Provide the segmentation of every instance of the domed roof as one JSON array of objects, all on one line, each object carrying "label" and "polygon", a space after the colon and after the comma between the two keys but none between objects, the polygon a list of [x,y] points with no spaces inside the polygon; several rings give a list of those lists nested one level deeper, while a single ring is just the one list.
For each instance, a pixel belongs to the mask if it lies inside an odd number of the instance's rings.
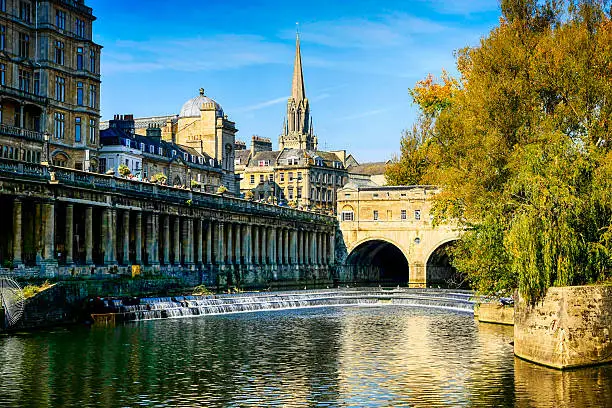
[{"label": "domed roof", "polygon": [[215,107],[216,113],[216,117],[223,117],[223,111],[221,106],[215,101],[209,97],[205,96],[203,87],[202,89],[201,87],[199,96],[197,96],[191,99],[184,104],[179,115],[180,118],[186,118],[198,117],[202,116],[200,110],[204,104],[211,104]]}]

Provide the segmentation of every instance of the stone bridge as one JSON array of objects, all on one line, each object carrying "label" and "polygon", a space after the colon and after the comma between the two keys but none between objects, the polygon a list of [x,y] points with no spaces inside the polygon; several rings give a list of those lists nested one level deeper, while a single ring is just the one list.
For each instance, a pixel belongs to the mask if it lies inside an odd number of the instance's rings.
[{"label": "stone bridge", "polygon": [[216,286],[267,287],[282,281],[284,285],[325,284],[334,280],[336,218],[219,195],[57,167],[0,159],[0,272],[18,276],[65,277],[102,277],[139,274],[181,277],[194,284],[203,283]]},{"label": "stone bridge", "polygon": [[395,284],[408,284],[413,287],[438,286],[454,287],[459,285],[461,280],[449,263],[447,250],[450,245],[460,237],[461,231],[453,225],[432,226],[430,198],[438,191],[435,187],[424,186],[372,187],[359,187],[351,183],[338,191],[338,214],[345,251],[341,251],[342,245],[338,243],[338,257],[341,264],[339,278],[343,281],[391,283]]}]

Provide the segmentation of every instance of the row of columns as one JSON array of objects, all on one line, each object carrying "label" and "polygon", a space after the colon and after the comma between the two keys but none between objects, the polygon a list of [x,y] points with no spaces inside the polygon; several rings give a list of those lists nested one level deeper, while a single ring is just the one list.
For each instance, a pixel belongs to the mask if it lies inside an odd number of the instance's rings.
[{"label": "row of columns", "polygon": [[[101,248],[103,265],[129,265],[133,264],[190,266],[207,264],[228,265],[332,265],[335,261],[334,251],[335,245],[333,232],[309,231],[294,228],[231,222],[147,212],[139,210],[106,207],[101,210],[100,229]],[[55,202],[36,204],[36,220],[41,219],[39,235],[43,242],[41,254],[36,256],[39,263],[55,263]],[[13,262],[17,266],[22,265],[22,228],[23,212],[21,200],[15,198],[13,208]],[[74,204],[68,202],[63,206],[65,211],[64,239],[66,256],[65,263],[69,265],[74,264]],[[92,206],[85,206],[84,227],[85,264],[93,266],[94,230],[94,211]]]}]

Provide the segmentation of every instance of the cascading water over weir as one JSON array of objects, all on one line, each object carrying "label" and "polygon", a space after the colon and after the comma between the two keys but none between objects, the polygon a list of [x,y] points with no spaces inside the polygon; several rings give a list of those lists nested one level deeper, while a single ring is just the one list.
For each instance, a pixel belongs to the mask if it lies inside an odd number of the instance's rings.
[{"label": "cascading water over weir", "polygon": [[365,306],[398,306],[436,308],[468,313],[473,313],[476,300],[471,291],[419,289],[399,289],[387,290],[380,288],[358,288],[354,289],[339,289],[266,293],[248,293],[231,295],[187,296],[144,298],[128,301],[114,299],[105,301],[104,313],[95,313],[91,315],[97,323],[135,321],[172,318],[179,318],[249,312],[324,307]]}]

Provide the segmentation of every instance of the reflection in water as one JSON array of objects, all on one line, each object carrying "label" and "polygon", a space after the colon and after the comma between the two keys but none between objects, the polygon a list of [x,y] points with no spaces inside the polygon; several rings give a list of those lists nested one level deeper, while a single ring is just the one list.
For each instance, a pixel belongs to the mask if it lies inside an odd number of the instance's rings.
[{"label": "reflection in water", "polygon": [[561,373],[514,359],[511,344],[512,328],[490,325],[477,325],[471,316],[449,312],[388,306],[314,309],[168,320],[148,321],[111,328],[73,328],[47,332],[0,337],[0,406],[258,406],[560,406],[554,402],[579,401],[580,406],[600,406],[611,397],[611,368]]}]

